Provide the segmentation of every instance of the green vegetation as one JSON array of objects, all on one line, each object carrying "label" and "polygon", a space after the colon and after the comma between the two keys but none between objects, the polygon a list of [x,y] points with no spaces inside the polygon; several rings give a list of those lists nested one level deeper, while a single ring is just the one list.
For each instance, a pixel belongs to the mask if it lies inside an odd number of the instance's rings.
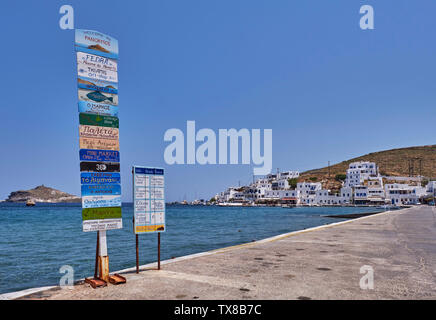
[{"label": "green vegetation", "polygon": [[295,189],[297,185],[298,179],[296,178],[289,178],[288,181],[288,183],[291,189]]},{"label": "green vegetation", "polygon": [[337,181],[345,181],[346,177],[346,174],[336,174],[335,179]]}]

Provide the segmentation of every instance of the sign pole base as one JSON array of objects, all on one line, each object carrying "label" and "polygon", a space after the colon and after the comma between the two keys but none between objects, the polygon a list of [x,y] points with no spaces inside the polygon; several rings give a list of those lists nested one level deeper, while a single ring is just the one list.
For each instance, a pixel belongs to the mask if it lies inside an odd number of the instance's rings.
[{"label": "sign pole base", "polygon": [[138,275],[139,271],[139,258],[138,245],[139,239],[138,241],[138,236],[136,233],[135,237],[136,235],[136,272]]},{"label": "sign pole base", "polygon": [[158,232],[158,270],[160,270],[160,232]]}]

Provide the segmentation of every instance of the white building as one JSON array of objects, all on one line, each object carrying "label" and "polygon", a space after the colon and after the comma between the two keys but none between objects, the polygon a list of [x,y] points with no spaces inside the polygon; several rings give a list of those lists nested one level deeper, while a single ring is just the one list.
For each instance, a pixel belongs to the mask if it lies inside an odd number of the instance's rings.
[{"label": "white building", "polygon": [[320,182],[315,183],[303,182],[301,183],[297,183],[297,187],[296,190],[300,192],[300,203],[310,205],[316,204],[315,199],[316,191],[321,190],[322,186]]},{"label": "white building", "polygon": [[386,198],[389,199],[391,204],[396,205],[411,205],[419,203],[419,199],[426,194],[426,188],[418,186],[412,186],[405,184],[394,183],[392,184],[386,184],[385,187]]},{"label": "white building", "polygon": [[378,176],[378,166],[373,162],[354,162],[349,164],[349,170],[348,168],[346,174],[345,187],[352,187],[360,185],[371,176]]}]

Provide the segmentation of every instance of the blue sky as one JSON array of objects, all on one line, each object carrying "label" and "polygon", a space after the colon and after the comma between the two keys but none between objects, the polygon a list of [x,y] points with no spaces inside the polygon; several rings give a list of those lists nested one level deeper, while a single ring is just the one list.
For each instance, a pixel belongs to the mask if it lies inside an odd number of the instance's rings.
[{"label": "blue sky", "polygon": [[[190,0],[156,1],[4,1],[0,2],[1,62],[2,109],[0,175],[0,199],[6,198],[11,191],[30,188],[43,184],[75,194],[80,194],[77,95],[73,31],[58,28],[60,5],[71,4],[75,11],[75,27],[100,31],[118,39],[120,48],[119,70],[120,134],[123,201],[131,201],[131,168],[133,164],[165,167],[166,171],[167,201],[209,197],[228,186],[247,183],[252,179],[252,167],[248,165],[166,165],[163,158],[166,142],[162,139],[167,129],[178,128],[186,132],[186,120],[195,120],[198,128],[225,129],[256,128],[273,130],[273,168],[304,171],[379,150],[435,143],[436,89],[435,67],[436,45],[434,39],[436,2],[431,0],[409,1],[357,1],[347,0],[325,1]],[[375,30],[363,31],[359,28],[359,7],[365,4],[373,5],[375,10]]]}]

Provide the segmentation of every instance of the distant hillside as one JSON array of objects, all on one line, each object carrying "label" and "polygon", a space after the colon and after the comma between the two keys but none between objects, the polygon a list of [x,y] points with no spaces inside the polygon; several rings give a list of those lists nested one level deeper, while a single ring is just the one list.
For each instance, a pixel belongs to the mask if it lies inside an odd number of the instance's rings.
[{"label": "distant hillside", "polygon": [[9,196],[5,201],[8,202],[25,202],[28,200],[32,200],[36,202],[52,203],[71,202],[80,202],[81,198],[58,190],[42,185],[30,190],[23,190],[12,192]]},{"label": "distant hillside", "polygon": [[421,146],[395,149],[371,153],[335,164],[330,166],[330,168],[326,167],[318,169],[315,169],[304,172],[300,175],[299,181],[312,181],[323,182],[323,187],[334,190],[341,188],[341,183],[335,180],[336,174],[345,174],[348,167],[351,162],[362,161],[372,161],[377,163],[381,174],[391,176],[409,176],[409,165],[413,163],[413,170],[412,175],[415,176],[419,175],[421,169],[421,175],[430,178],[436,176],[436,145]]}]

